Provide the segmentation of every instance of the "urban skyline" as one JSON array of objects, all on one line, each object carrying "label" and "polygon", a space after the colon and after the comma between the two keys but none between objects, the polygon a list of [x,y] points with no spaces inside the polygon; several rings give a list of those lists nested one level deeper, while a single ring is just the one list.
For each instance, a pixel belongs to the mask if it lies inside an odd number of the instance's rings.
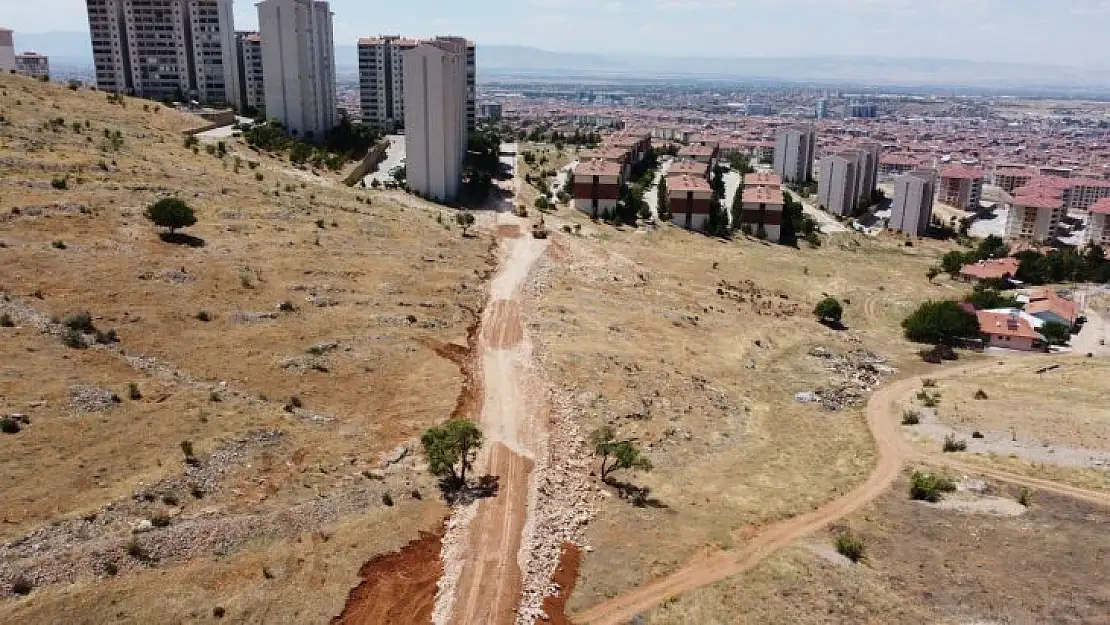
[{"label": "urban skyline", "polygon": [[[789,0],[785,2],[726,0],[655,0],[645,9],[620,0],[598,4],[577,0],[561,3],[487,1],[457,5],[422,0],[396,5],[369,6],[352,0],[334,2],[336,42],[353,45],[359,37],[401,33],[421,38],[443,33],[463,33],[483,45],[522,45],[557,51],[616,52],[674,56],[741,57],[779,56],[785,46],[791,56],[876,56],[898,58],[955,58],[979,61],[1007,61],[1092,68],[1110,68],[1098,45],[1110,5],[1100,0],[1072,0],[1048,4],[1033,0],[977,0],[973,2],[941,0],[926,7],[903,0],[881,3],[864,0],[836,0],[820,3],[809,0]],[[35,4],[5,7],[5,26],[27,33],[83,30],[81,0],[45,0]],[[238,30],[257,30],[254,2],[235,1],[235,23]],[[593,7],[592,20],[573,22],[575,12]]]}]

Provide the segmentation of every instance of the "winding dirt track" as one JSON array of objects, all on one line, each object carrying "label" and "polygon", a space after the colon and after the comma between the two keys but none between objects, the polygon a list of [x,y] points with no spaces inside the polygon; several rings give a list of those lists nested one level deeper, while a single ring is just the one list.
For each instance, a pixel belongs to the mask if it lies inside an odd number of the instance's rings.
[{"label": "winding dirt track", "polygon": [[1093,503],[1110,506],[1110,494],[1084,490],[1048,481],[985,468],[956,460],[915,453],[904,439],[900,429],[898,412],[894,408],[895,402],[919,388],[923,377],[946,378],[980,371],[999,365],[990,363],[949,370],[941,374],[904,379],[880,390],[873,395],[866,408],[867,421],[877,446],[878,462],[866,482],[845,496],[814,511],[770,526],[756,536],[744,549],[732,552],[714,551],[694,559],[682,568],[666,577],[649,583],[621,596],[611,599],[572,616],[573,622],[594,625],[623,623],[670,597],[679,595],[753,569],[763,560],[782,547],[853,513],[883,494],[891,485],[907,462],[920,461],[1076,498]]}]

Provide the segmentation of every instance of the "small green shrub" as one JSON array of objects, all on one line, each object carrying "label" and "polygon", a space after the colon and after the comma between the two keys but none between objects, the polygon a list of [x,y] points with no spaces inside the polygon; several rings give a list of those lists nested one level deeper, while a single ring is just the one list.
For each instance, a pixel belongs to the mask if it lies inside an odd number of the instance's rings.
[{"label": "small green shrub", "polygon": [[4,314],[0,314],[0,327],[10,328],[15,326],[15,324],[11,316],[7,313],[2,313]]},{"label": "small green shrub", "polygon": [[66,330],[62,340],[64,345],[72,349],[85,349],[87,346],[85,342],[84,335],[79,331],[71,328]]},{"label": "small green shrub", "polygon": [[214,391],[211,391],[209,397],[209,401],[214,403],[218,403],[222,401],[222,399],[218,392]]},{"label": "small green shrub", "polygon": [[17,595],[21,596],[25,596],[31,593],[33,586],[29,580],[22,576],[17,576],[12,583],[12,592]]},{"label": "small green shrub", "polygon": [[6,417],[0,418],[0,432],[7,434],[16,434],[20,432],[21,428],[20,424],[16,420]]},{"label": "small green shrub", "polygon": [[947,477],[924,473],[915,471],[911,476],[910,495],[912,499],[934,503],[939,502],[944,493],[950,493],[956,490],[956,484]]},{"label": "small green shrub", "polygon": [[927,378],[922,381],[923,388],[936,388],[938,382],[934,379]]},{"label": "small green shrub", "polygon": [[168,516],[164,515],[156,515],[151,518],[151,522],[154,527],[158,528],[162,528],[166,527],[170,525],[170,520]]},{"label": "small green shrub", "polygon": [[51,185],[53,189],[58,190],[64,190],[68,189],[68,177],[62,177],[60,178],[56,177],[51,180]]},{"label": "small green shrub", "polygon": [[186,459],[190,459],[194,458],[194,449],[193,445],[191,441],[185,440],[186,441],[181,441],[180,446],[182,452]]},{"label": "small green shrub", "polygon": [[63,241],[59,240],[55,240],[51,244],[53,248],[61,250],[67,249],[67,244]]},{"label": "small green shrub", "polygon": [[97,331],[95,333],[95,340],[97,344],[106,345],[112,344],[118,342],[118,337],[115,330],[113,329],[105,332]]},{"label": "small green shrub", "polygon": [[1020,505],[1027,508],[1031,506],[1032,492],[1027,488],[1023,488],[1020,492],[1017,500]]},{"label": "small green shrub", "polygon": [[912,426],[920,424],[920,413],[916,411],[908,410],[903,413],[902,425],[907,426]]},{"label": "small green shrub", "polygon": [[145,551],[137,539],[133,537],[127,544],[125,548],[126,553],[131,557],[138,560],[144,559],[146,555]]},{"label": "small green shrub", "polygon": [[62,323],[66,328],[78,331],[85,334],[92,334],[97,331],[92,321],[90,313],[84,312],[71,315],[65,318]]},{"label": "small green shrub", "polygon": [[967,442],[964,440],[957,439],[954,435],[950,434],[945,438],[942,448],[944,453],[950,453],[963,452],[967,450]]},{"label": "small green shrub", "polygon": [[113,562],[109,562],[104,563],[103,569],[105,574],[110,577],[113,577],[117,575],[119,570],[117,565]]},{"label": "small green shrub", "polygon": [[836,537],[835,546],[838,553],[855,563],[857,563],[862,560],[864,556],[865,548],[863,541],[849,530]]},{"label": "small green shrub", "polygon": [[138,386],[136,382],[132,382],[128,384],[128,397],[133,401],[137,401],[142,399],[142,395]]},{"label": "small green shrub", "polygon": [[977,400],[985,400],[989,398],[989,397],[985,391],[980,389],[975,393],[974,398]]},{"label": "small green shrub", "polygon": [[205,322],[210,322],[211,318],[210,314],[206,311],[201,310],[197,313],[195,317],[198,321]]}]

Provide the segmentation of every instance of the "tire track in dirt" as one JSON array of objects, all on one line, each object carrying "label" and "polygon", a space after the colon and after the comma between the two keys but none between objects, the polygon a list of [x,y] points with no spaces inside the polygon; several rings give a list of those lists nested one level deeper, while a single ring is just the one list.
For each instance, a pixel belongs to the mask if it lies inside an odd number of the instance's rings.
[{"label": "tire track in dirt", "polygon": [[500,266],[490,285],[490,300],[483,316],[478,341],[473,358],[480,370],[482,396],[479,420],[488,444],[476,464],[477,472],[498,477],[498,495],[478,502],[473,518],[448,532],[446,540],[466,545],[462,562],[446,561],[434,612],[435,622],[499,624],[516,622],[523,586],[522,553],[524,531],[527,526],[535,481],[533,477],[537,448],[544,436],[543,397],[530,371],[534,367],[523,321],[521,290],[534,265],[547,249],[548,241],[519,235],[521,221],[513,216],[501,214],[498,225],[502,249]]},{"label": "tire track in dirt", "polygon": [[915,453],[902,435],[895,403],[916,390],[925,378],[941,379],[972,373],[997,366],[991,363],[953,369],[939,374],[917,376],[898,381],[876,392],[866,407],[868,424],[877,446],[878,462],[866,481],[847,495],[812,512],[772,525],[757,535],[741,550],[730,552],[714,550],[696,558],[674,573],[573,615],[572,622],[594,625],[623,623],[667,599],[751,570],[779,549],[857,511],[886,492],[908,462],[915,461],[962,470],[1110,507],[1110,495],[1059,484],[1051,481],[979,467],[973,464],[941,457]]}]

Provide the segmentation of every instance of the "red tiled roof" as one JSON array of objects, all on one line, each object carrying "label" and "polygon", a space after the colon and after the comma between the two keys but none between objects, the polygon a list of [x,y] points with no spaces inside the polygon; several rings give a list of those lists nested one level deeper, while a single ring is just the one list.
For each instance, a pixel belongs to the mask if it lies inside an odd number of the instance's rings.
[{"label": "red tiled roof", "polygon": [[688,146],[683,148],[679,153],[680,156],[711,156],[717,151],[713,148],[700,146]]},{"label": "red tiled roof", "polygon": [[668,171],[668,176],[677,175],[688,174],[704,176],[708,170],[708,164],[684,160],[674,162],[670,167]]},{"label": "red tiled roof", "polygon": [[743,192],[742,203],[782,205],[783,203],[782,191],[774,187],[757,186],[755,187],[746,187]]},{"label": "red tiled roof", "polygon": [[962,166],[949,166],[942,169],[940,175],[941,178],[978,180],[984,178],[984,171],[978,168]]},{"label": "red tiled roof", "polygon": [[1017,272],[1020,262],[1014,258],[1005,258],[1003,259],[991,260],[983,261],[965,266],[961,269],[960,274],[967,277],[977,279],[1000,279],[1009,276],[1014,276]]},{"label": "red tiled roof", "polygon": [[1007,336],[1015,338],[1025,338],[1037,340],[1043,340],[1042,336],[1033,329],[1029,322],[1020,316],[1004,313],[984,311],[977,311],[977,315],[982,333],[998,336]]},{"label": "red tiled roof", "polygon": [[681,175],[667,181],[668,192],[681,191],[679,192],[702,191],[708,192],[713,190],[710,185],[704,178],[686,175]]},{"label": "red tiled roof", "polygon": [[745,175],[744,182],[744,186],[766,186],[781,187],[782,183],[781,177],[775,174],[768,172],[756,172]]},{"label": "red tiled roof", "polygon": [[1049,292],[1049,296],[1043,299],[1038,299],[1029,303],[1025,307],[1025,311],[1031,315],[1044,312],[1050,312],[1061,318],[1066,320],[1074,324],[1078,317],[1078,307],[1076,303],[1058,296],[1054,292]]},{"label": "red tiled roof", "polygon": [[620,164],[598,159],[586,162],[581,162],[575,169],[575,175],[598,176],[620,176],[622,172],[622,167]]},{"label": "red tiled roof", "polygon": [[1104,198],[1091,205],[1089,209],[1091,213],[1094,213],[1110,215],[1110,198]]}]

